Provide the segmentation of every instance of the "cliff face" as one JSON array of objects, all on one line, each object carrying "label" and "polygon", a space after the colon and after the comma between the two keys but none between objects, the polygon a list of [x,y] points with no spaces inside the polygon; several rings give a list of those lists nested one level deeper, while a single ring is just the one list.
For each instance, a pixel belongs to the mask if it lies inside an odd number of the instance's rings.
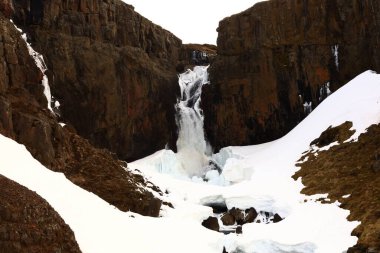
[{"label": "cliff face", "polygon": [[144,178],[124,170],[121,163],[108,151],[94,148],[90,143],[81,137],[69,126],[62,127],[55,116],[47,109],[47,101],[43,93],[43,88],[41,84],[42,74],[29,54],[27,47],[20,34],[9,20],[3,17],[0,12],[0,56],[2,60],[0,64],[0,133],[15,140],[20,143],[24,144],[34,157],[47,167],[56,171],[63,172],[68,179],[79,186],[94,193],[123,211],[131,210],[145,215],[158,216],[161,205],[161,201],[155,198],[151,192],[144,188],[146,184]]},{"label": "cliff face", "polygon": [[218,148],[229,145],[243,145],[269,141],[284,135],[306,116],[303,105],[306,102],[311,103],[313,108],[327,96],[327,85],[333,91],[361,72],[370,69],[380,71],[380,4],[377,0],[272,0],[259,3],[253,7],[241,13],[222,20],[219,25],[218,54],[210,69],[211,85],[206,87],[202,99],[205,116],[205,126],[208,137],[214,147]]},{"label": "cliff face", "polygon": [[142,157],[165,147],[166,142],[175,143],[175,131],[174,106],[179,89],[177,84],[176,67],[182,47],[181,41],[170,33],[134,12],[133,7],[118,0],[42,1],[14,0],[15,13],[13,18],[16,23],[28,32],[30,41],[36,50],[44,55],[49,70],[48,75],[51,85],[53,95],[61,104],[61,115],[64,120],[72,124],[78,132],[96,146],[108,149],[118,154],[120,158],[130,160]]}]

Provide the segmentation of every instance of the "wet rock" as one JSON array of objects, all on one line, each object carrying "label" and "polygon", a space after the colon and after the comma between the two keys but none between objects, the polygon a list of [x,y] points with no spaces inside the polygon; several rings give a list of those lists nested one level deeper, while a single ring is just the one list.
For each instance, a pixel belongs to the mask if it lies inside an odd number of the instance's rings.
[{"label": "wet rock", "polygon": [[279,215],[276,213],[273,218],[273,223],[277,223],[283,220],[283,218]]},{"label": "wet rock", "polygon": [[221,218],[221,222],[222,221],[224,225],[229,226],[234,225],[235,223],[235,217],[229,213],[225,213]]},{"label": "wet rock", "polygon": [[231,214],[235,219],[238,225],[242,225],[244,222],[244,211],[241,210],[237,208],[231,208],[233,209],[229,210],[229,214]]},{"label": "wet rock", "polygon": [[379,28],[380,1],[339,0],[304,1],[292,0],[273,0],[258,3],[250,9],[222,20],[218,28],[218,54],[210,68],[210,86],[206,86],[202,95],[202,106],[205,116],[205,128],[207,137],[216,149],[231,145],[242,145],[266,142],[283,136],[305,117],[304,103],[311,103],[313,109],[328,95],[324,90],[328,82],[332,92],[359,74],[369,69],[380,71]]},{"label": "wet rock", "polygon": [[245,210],[245,213],[246,215],[244,219],[244,223],[251,223],[255,220],[258,215],[257,210],[256,212],[255,208],[252,208]]},{"label": "wet rock", "polygon": [[219,232],[219,227],[220,229],[217,218],[215,217],[211,217],[211,216],[202,222],[202,226],[203,226],[211,230],[213,230]]}]

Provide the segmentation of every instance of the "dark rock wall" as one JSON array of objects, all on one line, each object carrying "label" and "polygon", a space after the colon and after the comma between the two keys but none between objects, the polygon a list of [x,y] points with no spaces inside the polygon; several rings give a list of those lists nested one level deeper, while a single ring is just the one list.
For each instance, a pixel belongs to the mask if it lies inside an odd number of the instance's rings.
[{"label": "dark rock wall", "polygon": [[[331,91],[335,90],[360,73],[369,69],[380,71],[380,2],[373,0],[271,0],[256,4],[255,6],[241,13],[222,20],[219,25],[218,54],[210,69],[211,85],[206,87],[202,96],[202,103],[204,108],[206,133],[211,142],[217,149],[224,146],[251,144],[269,141],[282,136],[290,130],[305,117],[303,102],[312,102],[314,108],[326,95],[320,96],[320,88],[329,81]],[[336,66],[333,48],[338,45],[338,66]]]},{"label": "dark rock wall", "polygon": [[98,147],[106,148],[118,154],[121,159],[131,160],[145,156],[165,147],[166,142],[175,143],[176,137],[176,129],[174,115],[174,106],[179,89],[177,84],[176,67],[182,48],[182,42],[172,34],[146,19],[134,11],[133,7],[118,0],[87,0],[65,1],[56,0],[46,1],[14,0],[15,12],[14,21],[28,32],[30,40],[36,50],[44,55],[49,70],[48,74],[53,95],[61,104],[62,118],[73,125],[79,134],[87,138]]},{"label": "dark rock wall", "polygon": [[43,86],[41,85],[42,73],[36,66],[20,34],[9,20],[3,17],[0,12],[0,56],[2,60],[0,64],[0,133],[15,140],[20,143],[24,144],[34,157],[47,167],[55,171],[63,172],[69,180],[81,187],[96,194],[108,202],[123,211],[132,211],[151,216],[158,216],[161,205],[161,201],[155,198],[152,193],[144,188],[146,184],[145,179],[140,176],[125,171],[115,156],[108,151],[95,148],[86,140],[76,134],[72,127],[68,126],[63,127],[58,124],[58,120],[46,107],[47,102],[43,92]]}]

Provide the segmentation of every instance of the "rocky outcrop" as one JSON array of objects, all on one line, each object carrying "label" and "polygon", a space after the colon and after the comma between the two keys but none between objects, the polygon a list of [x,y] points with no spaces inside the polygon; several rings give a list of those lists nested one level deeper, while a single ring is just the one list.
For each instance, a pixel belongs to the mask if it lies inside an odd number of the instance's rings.
[{"label": "rocky outcrop", "polygon": [[54,252],[77,253],[81,252],[74,236],[73,232],[53,208],[43,199],[35,193],[20,185],[0,175],[0,183],[1,187],[0,196],[0,252],[25,253],[47,253]]},{"label": "rocky outcrop", "polygon": [[74,129],[69,125],[62,127],[58,122],[57,117],[46,108],[47,101],[43,93],[43,86],[41,85],[42,75],[29,53],[25,43],[20,34],[9,20],[4,18],[0,15],[0,56],[3,60],[0,64],[0,133],[14,139],[20,143],[24,144],[34,157],[47,167],[55,171],[63,172],[69,180],[81,187],[96,194],[111,204],[124,211],[134,211],[145,215],[158,216],[161,204],[146,187],[145,179],[139,175],[132,174],[124,169],[121,162],[117,160],[116,156],[108,151],[95,148],[87,141],[75,133]]},{"label": "rocky outcrop", "polygon": [[217,149],[229,145],[253,144],[272,140],[285,134],[306,116],[303,105],[311,102],[313,108],[320,103],[328,93],[328,87],[333,91],[363,71],[370,69],[380,71],[380,52],[379,47],[380,29],[380,2],[372,0],[271,0],[258,3],[251,8],[241,13],[222,20],[219,25],[218,54],[210,69],[211,85],[205,87],[202,100],[205,117],[205,126],[207,135],[211,142]]},{"label": "rocky outcrop", "polygon": [[367,132],[360,135],[357,142],[344,142],[344,140],[349,138],[353,134],[347,126],[348,122],[339,126],[327,129],[317,140],[324,140],[327,133],[333,132],[337,133],[331,142],[338,142],[341,144],[331,147],[330,150],[318,152],[318,156],[311,152],[307,152],[302,159],[306,158],[303,163],[299,163],[300,170],[293,175],[294,179],[302,178],[302,182],[305,186],[302,192],[310,195],[322,193],[327,193],[331,203],[339,200],[341,208],[350,210],[349,220],[356,220],[362,223],[351,233],[359,238],[357,244],[348,250],[349,253],[380,252],[380,246],[380,170],[374,169],[380,160],[380,125],[373,125],[368,128]]},{"label": "rocky outcrop", "polygon": [[30,41],[36,50],[44,55],[48,69],[47,74],[50,80],[53,96],[61,103],[61,115],[65,122],[72,124],[80,135],[90,140],[96,146],[109,149],[125,160],[133,160],[145,156],[165,147],[167,143],[175,143],[176,139],[175,111],[174,106],[179,89],[177,82],[176,68],[183,43],[171,33],[154,24],[134,11],[133,7],[118,0],[110,0],[46,1],[14,0],[15,12],[13,21],[27,31]]}]

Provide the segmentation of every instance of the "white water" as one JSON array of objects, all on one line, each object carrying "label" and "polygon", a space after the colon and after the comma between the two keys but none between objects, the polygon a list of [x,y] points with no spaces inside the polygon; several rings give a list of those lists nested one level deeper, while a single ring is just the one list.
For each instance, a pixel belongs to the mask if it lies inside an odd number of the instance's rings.
[{"label": "white water", "polygon": [[208,66],[197,66],[192,70],[188,69],[186,72],[179,75],[179,84],[181,92],[181,96],[176,105],[176,119],[179,130],[177,144],[178,151],[177,156],[178,160],[181,164],[185,172],[190,176],[202,176],[206,171],[209,160],[208,156],[211,156],[211,148],[205,139],[203,125],[203,113],[200,105],[202,86],[208,83],[208,74],[207,72]]}]

